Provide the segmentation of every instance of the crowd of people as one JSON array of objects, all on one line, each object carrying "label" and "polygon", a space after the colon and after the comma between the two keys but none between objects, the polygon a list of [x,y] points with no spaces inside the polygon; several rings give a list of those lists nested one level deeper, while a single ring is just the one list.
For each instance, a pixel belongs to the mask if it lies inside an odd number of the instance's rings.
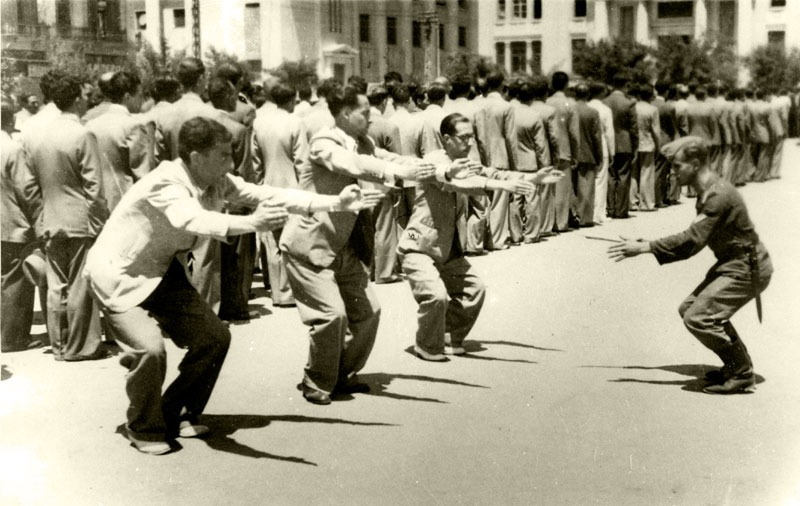
[{"label": "crowd of people", "polygon": [[[56,360],[69,362],[107,358],[111,342],[122,346],[129,402],[127,435],[138,450],[154,455],[169,452],[172,438],[200,436],[209,430],[199,420],[223,363],[231,335],[223,321],[248,320],[256,316],[247,308],[256,269],[261,271],[275,307],[295,307],[310,332],[309,359],[298,387],[307,401],[325,406],[338,394],[369,391],[356,375],[369,357],[379,327],[380,305],[371,285],[407,280],[419,308],[414,355],[435,363],[466,352],[462,345],[480,312],[486,290],[466,257],[516,246],[671,205],[708,188],[680,178],[666,147],[685,137],[702,144],[704,152],[691,158],[731,186],[779,178],[783,140],[797,129],[797,96],[760,90],[727,89],[716,84],[631,83],[621,74],[609,84],[583,81],[571,86],[567,73],[508,79],[499,71],[474,79],[469,76],[441,77],[423,85],[408,83],[396,72],[387,73],[383,83],[370,83],[355,75],[344,84],[327,78],[314,89],[273,78],[253,87],[239,64],[223,63],[209,73],[200,59],[184,58],[173,73],[155,76],[151,90],[144,90],[139,75],[126,71],[110,72],[91,84],[61,70],[50,70],[40,80],[42,106],[35,94],[2,101],[2,352],[22,351],[49,345]],[[165,334],[187,350],[177,379],[161,394],[166,368]],[[46,316],[47,339],[33,340],[30,334],[36,289]],[[615,254],[622,257],[645,252],[635,244]],[[668,245],[652,243],[656,256],[668,257]],[[90,108],[86,107],[94,88],[101,98]],[[716,379],[720,385],[742,372],[738,370]]]}]

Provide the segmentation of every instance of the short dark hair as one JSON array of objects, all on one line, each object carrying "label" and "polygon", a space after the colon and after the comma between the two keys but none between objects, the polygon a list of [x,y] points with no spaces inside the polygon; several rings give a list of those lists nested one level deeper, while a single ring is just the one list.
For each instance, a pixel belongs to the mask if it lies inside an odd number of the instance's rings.
[{"label": "short dark hair", "polygon": [[765,98],[767,94],[767,90],[764,88],[756,88],[754,94],[755,98],[760,100]]},{"label": "short dark hair", "polygon": [[702,100],[703,99],[707,96],[707,91],[705,87],[701,86],[697,86],[695,90],[696,99],[697,98]]},{"label": "short dark hair", "polygon": [[209,99],[215,108],[223,109],[228,105],[224,102],[236,94],[235,89],[230,81],[222,77],[217,76],[210,80],[207,87],[207,91]]},{"label": "short dark hair", "polygon": [[454,135],[456,131],[456,125],[460,123],[470,123],[470,120],[465,116],[459,113],[452,113],[442,119],[440,126],[440,133],[442,136],[447,135]]},{"label": "short dark hair", "polygon": [[394,71],[390,71],[385,74],[384,75],[384,83],[389,83],[393,81],[399,83],[403,83],[403,79],[402,75],[398,72]]},{"label": "short dark hair", "polygon": [[607,90],[606,86],[604,83],[597,81],[590,81],[588,84],[589,88],[589,92],[592,99],[598,98],[602,96]]},{"label": "short dark hair", "polygon": [[657,92],[660,96],[665,96],[668,92],[673,84],[669,81],[659,81],[655,84],[655,88]]},{"label": "short dark hair", "polygon": [[499,89],[503,85],[505,78],[502,72],[498,71],[494,71],[486,77],[486,85],[489,90],[494,90]]},{"label": "short dark hair", "polygon": [[312,96],[312,91],[311,86],[307,83],[302,83],[297,87],[297,91],[300,101],[309,101]]},{"label": "short dark hair", "polygon": [[328,94],[334,91],[343,85],[338,81],[333,78],[329,78],[324,80],[318,85],[317,90],[317,96],[324,98],[327,100]]},{"label": "short dark hair", "polygon": [[355,87],[361,94],[366,95],[368,84],[366,80],[362,77],[357,75],[351,75],[347,81],[347,85]]},{"label": "short dark hair", "polygon": [[338,88],[329,94],[327,98],[328,107],[330,112],[334,117],[338,115],[341,110],[345,107],[354,108],[358,106],[358,95],[365,95],[358,88],[349,85],[342,88]]},{"label": "short dark hair", "polygon": [[238,63],[230,62],[221,63],[216,69],[215,73],[217,77],[223,78],[229,81],[236,87],[244,76],[244,71]]},{"label": "short dark hair", "polygon": [[152,93],[153,99],[157,102],[167,100],[175,96],[179,90],[180,84],[174,76],[168,73],[164,73],[155,78],[152,88]]},{"label": "short dark hair", "polygon": [[15,122],[14,109],[15,109],[13,103],[5,98],[3,98],[0,105],[0,126],[4,128],[13,126]]},{"label": "short dark hair", "polygon": [[574,87],[575,98],[578,100],[585,101],[590,97],[590,90],[588,84],[580,83]]},{"label": "short dark hair", "polygon": [[520,79],[517,93],[517,97],[521,102],[525,103],[530,101],[534,99],[534,92],[531,79],[530,78]]},{"label": "short dark hair", "polygon": [[630,81],[629,76],[625,73],[619,72],[613,76],[612,81],[612,85],[614,88],[621,89],[625,87]]},{"label": "short dark hair", "polygon": [[107,89],[104,93],[109,100],[114,103],[120,103],[126,93],[134,95],[141,84],[139,76],[132,72],[124,71],[115,72],[111,78]]},{"label": "short dark hair", "polygon": [[200,59],[192,57],[188,57],[183,59],[179,62],[176,74],[178,80],[186,90],[190,89],[197,85],[198,81],[205,73],[205,67],[203,63]]},{"label": "short dark hair", "polygon": [[[211,119],[200,117],[196,117],[187,121],[181,126],[178,137],[178,152],[181,159],[188,165],[190,162],[190,153],[194,151],[197,152],[205,152],[220,143],[227,143],[232,141],[232,134],[220,123]],[[228,81],[223,79],[227,85],[231,84]]]},{"label": "short dark hair", "polygon": [[652,86],[648,84],[641,84],[639,87],[639,98],[643,101],[648,102],[652,100],[654,95]]},{"label": "short dark hair", "polygon": [[401,83],[394,86],[391,92],[391,96],[395,104],[407,104],[410,99],[410,94],[409,89],[407,85]]},{"label": "short dark hair", "polygon": [[72,106],[81,95],[82,89],[82,83],[76,76],[68,74],[64,74],[60,80],[52,84],[51,90],[53,102],[62,112]]},{"label": "short dark hair", "polygon": [[276,105],[281,106],[294,101],[296,97],[297,93],[295,88],[288,84],[283,82],[280,82],[271,88],[271,92],[272,98]]},{"label": "short dark hair", "polygon": [[454,99],[456,98],[468,96],[470,92],[472,84],[471,80],[468,75],[458,75],[452,80],[451,85],[450,97]]},{"label": "short dark hair", "polygon": [[479,77],[475,79],[474,87],[477,93],[483,95],[487,93],[489,88],[487,79],[484,77]]},{"label": "short dark hair", "polygon": [[513,78],[507,85],[507,93],[510,98],[518,98],[519,91],[523,81],[519,78]]},{"label": "short dark hair", "polygon": [[548,80],[542,76],[537,76],[532,79],[530,84],[532,93],[534,99],[542,99],[547,97],[549,86]]},{"label": "short dark hair", "polygon": [[367,95],[368,100],[371,106],[375,106],[379,105],[386,100],[388,96],[388,92],[386,88],[382,85],[377,85],[370,89]]},{"label": "short dark hair", "polygon": [[66,74],[62,69],[52,69],[48,71],[41,77],[39,85],[43,96],[43,101],[48,102],[53,101],[53,96],[52,91],[54,83],[60,81]]},{"label": "short dark hair", "polygon": [[438,102],[444,100],[447,94],[447,88],[443,84],[434,82],[428,86],[427,91],[428,100],[430,103],[434,102]]},{"label": "short dark hair", "polygon": [[562,71],[557,71],[552,75],[551,82],[551,86],[554,91],[563,91],[567,86],[569,82],[569,75]]}]

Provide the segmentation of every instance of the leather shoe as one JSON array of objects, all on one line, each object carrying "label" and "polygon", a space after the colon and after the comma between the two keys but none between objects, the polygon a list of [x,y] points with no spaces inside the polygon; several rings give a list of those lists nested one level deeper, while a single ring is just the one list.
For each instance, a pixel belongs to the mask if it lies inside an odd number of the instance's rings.
[{"label": "leather shoe", "polygon": [[706,380],[708,380],[710,384],[720,384],[724,383],[726,379],[724,374],[721,369],[713,369],[706,372],[705,375]]},{"label": "leather shoe", "polygon": [[108,358],[112,356],[112,352],[102,348],[100,348],[93,353],[89,355],[82,355],[69,357],[65,356],[63,357],[63,361],[68,362],[75,362],[97,360],[102,360]]},{"label": "leather shoe", "polygon": [[752,373],[738,375],[728,378],[723,384],[715,384],[706,386],[703,391],[710,394],[724,394],[722,395],[741,393],[752,393],[756,390],[755,375]]},{"label": "leather shoe", "polygon": [[423,360],[435,362],[445,362],[450,360],[442,353],[435,354],[427,352],[418,346],[416,344],[414,347],[414,354],[419,358]]},{"label": "leather shoe", "polygon": [[356,380],[350,379],[350,380],[341,382],[336,385],[334,389],[334,394],[342,394],[365,393],[369,393],[371,389],[369,385],[365,383],[360,382]]},{"label": "leather shoe", "polygon": [[304,383],[301,383],[296,386],[302,393],[303,397],[309,402],[313,404],[322,405],[327,405],[331,404],[331,400],[330,395],[322,391],[315,389],[309,386]]}]

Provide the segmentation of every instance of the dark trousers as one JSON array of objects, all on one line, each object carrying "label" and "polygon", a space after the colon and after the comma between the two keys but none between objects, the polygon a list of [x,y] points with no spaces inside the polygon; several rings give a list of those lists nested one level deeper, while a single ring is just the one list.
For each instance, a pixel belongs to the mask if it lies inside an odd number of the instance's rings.
[{"label": "dark trousers", "polygon": [[573,208],[581,226],[592,226],[594,222],[595,181],[597,172],[597,165],[589,163],[579,163],[575,169],[573,174],[575,193],[574,203]]},{"label": "dark trousers", "polygon": [[487,222],[488,196],[468,195],[467,233],[463,235],[464,244],[462,246],[463,250],[468,253],[484,253],[488,235]]},{"label": "dark trousers", "polygon": [[24,275],[23,266],[25,244],[2,241],[0,249],[2,276],[0,295],[2,317],[0,321],[0,340],[3,352],[16,351],[25,348],[31,341],[30,332],[33,318],[35,287]]},{"label": "dark trousers", "polygon": [[574,195],[572,176],[572,166],[570,160],[557,160],[556,168],[564,173],[563,177],[559,181],[553,185],[554,189],[554,205],[555,209],[554,224],[555,231],[569,231],[569,214],[570,208]]},{"label": "dark trousers", "polygon": [[609,170],[609,186],[607,198],[608,202],[609,216],[612,218],[625,218],[629,216],[629,201],[632,155],[631,153],[615,153],[613,163]]},{"label": "dark trousers", "polygon": [[[723,363],[727,364],[733,348],[739,337],[730,321],[731,317],[743,306],[753,298],[754,294],[749,280],[738,280],[724,275],[706,279],[683,301],[679,308],[679,312],[687,329],[705,346],[720,357]],[[770,276],[762,276],[760,286],[762,291],[769,285]]]},{"label": "dark trousers", "polygon": [[[230,343],[230,332],[189,282],[180,263],[175,260],[154,292],[140,305],[124,312],[117,313],[104,309],[104,313],[119,343],[126,347],[126,354],[120,362],[127,367],[126,390],[130,402],[127,412],[127,428],[129,437],[141,441],[161,441],[176,435],[181,417],[197,417],[203,412],[216,382]],[[167,363],[163,337],[170,337],[176,345],[188,351],[179,365],[179,375],[162,395],[162,386],[165,378]]]},{"label": "dark trousers", "polygon": [[489,214],[489,227],[491,235],[491,240],[489,249],[501,249],[510,238],[509,231],[509,215],[510,193],[502,191],[492,192]]},{"label": "dark trousers", "polygon": [[668,159],[660,153],[655,154],[655,201],[656,207],[663,207],[670,199],[670,187],[671,165]]},{"label": "dark trousers", "polygon": [[253,275],[256,245],[256,234],[252,233],[232,237],[226,242],[221,244],[221,298],[219,314],[222,319],[235,319],[243,317],[248,313],[248,304]]},{"label": "dark trousers", "polygon": [[373,216],[375,232],[374,245],[373,279],[377,282],[389,281],[397,270],[397,246],[398,242],[397,225],[397,210],[402,193],[398,191],[390,191],[379,203],[373,211]]},{"label": "dark trousers", "polygon": [[47,262],[47,279],[48,289],[47,308],[48,330],[54,355],[57,360],[75,360],[95,354],[100,347],[101,339],[99,309],[90,294],[88,282],[82,275],[86,255],[94,240],[93,238],[65,238],[48,240],[45,247]]}]

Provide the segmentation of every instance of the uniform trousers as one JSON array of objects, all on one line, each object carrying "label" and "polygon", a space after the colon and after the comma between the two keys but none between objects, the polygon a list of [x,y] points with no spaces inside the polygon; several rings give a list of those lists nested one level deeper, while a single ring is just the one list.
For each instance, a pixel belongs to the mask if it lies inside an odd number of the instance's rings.
[{"label": "uniform trousers", "polygon": [[278,245],[278,239],[282,231],[283,230],[263,232],[259,234],[260,241],[264,248],[266,259],[267,272],[269,280],[272,301],[273,305],[289,305],[295,302],[286,269],[286,262],[284,256]]},{"label": "uniform trousers", "polygon": [[[750,280],[741,280],[726,276],[707,277],[683,302],[679,308],[679,312],[687,329],[705,346],[720,357],[724,363],[728,363],[733,345],[739,338],[730,320],[735,313],[755,296]],[[764,290],[770,282],[770,276],[761,276],[760,291]]]},{"label": "uniform trousers", "polygon": [[491,195],[491,199],[489,213],[489,227],[491,238],[489,249],[502,249],[503,245],[509,241],[509,215],[510,193],[502,191],[494,191]]},{"label": "uniform trousers", "polygon": [[468,261],[462,257],[451,258],[443,263],[437,263],[430,256],[420,253],[404,253],[402,260],[403,270],[410,284],[413,296],[418,304],[417,321],[416,344],[428,353],[439,354],[444,351],[446,333],[450,334],[450,341],[453,346],[460,346],[472,328],[481,310],[485,296],[485,287]]},{"label": "uniform trousers", "polygon": [[711,168],[717,175],[721,175],[721,168],[723,156],[723,146],[719,145],[710,145],[709,148],[709,164]]},{"label": "uniform trousers", "polygon": [[338,254],[331,265],[325,268],[308,263],[289,254],[285,254],[287,271],[302,322],[310,328],[310,349],[303,382],[308,386],[330,394],[337,383],[345,381],[364,367],[373,347],[380,319],[380,306],[369,281],[367,269],[358,258],[350,245],[346,245]]},{"label": "uniform trousers", "polygon": [[484,195],[468,195],[468,202],[467,227],[467,232],[463,237],[462,249],[466,252],[472,254],[480,254],[484,253],[488,239],[490,232],[488,228],[488,218],[487,214],[489,203],[488,197]]},{"label": "uniform trousers", "polygon": [[627,218],[629,214],[630,196],[630,187],[632,156],[631,153],[615,153],[613,163],[609,168],[609,183],[607,199],[608,201],[608,210],[610,218]]},{"label": "uniform trousers", "polygon": [[770,164],[770,169],[768,175],[768,179],[773,179],[781,177],[781,167],[783,151],[784,138],[778,138],[772,146]]},{"label": "uniform trousers", "polygon": [[569,230],[569,213],[574,193],[572,177],[572,163],[568,160],[557,160],[556,168],[564,173],[563,177],[554,185],[554,214],[554,229],[560,232]]},{"label": "uniform trousers", "polygon": [[768,144],[756,144],[756,152],[757,160],[754,174],[753,175],[752,180],[756,182],[763,182],[767,180],[772,166],[772,151],[773,153],[772,145]]},{"label": "uniform trousers", "polygon": [[553,233],[555,226],[555,185],[546,185],[542,194],[541,207],[541,214],[542,218],[541,225],[541,234],[546,235],[550,235]]},{"label": "uniform trousers", "polygon": [[746,148],[744,144],[735,144],[730,146],[729,169],[729,173],[728,180],[733,184],[739,184],[742,179],[742,174],[746,172],[747,168],[746,153]]},{"label": "uniform trousers", "polygon": [[2,318],[0,322],[0,344],[3,352],[22,350],[31,342],[30,332],[33,320],[35,286],[24,274],[23,267],[25,244],[3,241],[0,247],[0,263],[2,274],[0,285],[0,298]]},{"label": "uniform trousers", "polygon": [[374,244],[373,278],[378,283],[390,280],[396,271],[398,238],[397,229],[397,213],[399,201],[402,196],[401,192],[394,190],[386,194],[373,211],[375,233]]},{"label": "uniform trousers", "polygon": [[[511,243],[534,242],[538,239],[539,219],[539,205],[540,199],[535,195],[530,197],[523,195],[517,195],[509,194],[509,232]],[[534,226],[537,231],[533,234]],[[538,191],[539,185],[536,186]]]},{"label": "uniform trousers", "polygon": [[594,213],[595,191],[597,165],[590,163],[579,163],[573,171],[573,182],[575,193],[573,204],[573,209],[579,220],[580,226],[592,226],[594,223]]},{"label": "uniform trousers", "polygon": [[246,317],[248,310],[248,304],[252,282],[256,248],[255,243],[257,234],[251,233],[230,237],[227,242],[221,243],[221,297],[219,315],[224,319],[234,319]]},{"label": "uniform trousers", "polygon": [[630,200],[631,206],[646,211],[655,210],[655,153],[651,151],[639,151],[636,163],[634,165],[630,181]]},{"label": "uniform trousers", "polygon": [[[231,337],[229,331],[189,282],[179,261],[174,261],[153,293],[141,304],[127,311],[119,312],[103,309],[107,322],[126,352],[120,361],[129,371],[126,377],[126,390],[129,400],[126,428],[131,439],[139,441],[161,441],[176,435],[180,419],[195,418],[202,413],[212,393],[228,350]],[[172,339],[177,346],[187,351],[178,367],[179,374],[162,395],[162,386],[166,375],[167,359],[164,343],[165,336]]]},{"label": "uniform trousers", "polygon": [[608,186],[608,182],[609,162],[608,157],[604,157],[602,162],[599,166],[595,182],[594,209],[593,214],[593,219],[595,223],[603,223],[606,217],[606,213]]},{"label": "uniform trousers", "polygon": [[101,332],[99,310],[90,293],[88,282],[82,275],[86,255],[95,238],[77,237],[71,238],[48,239],[45,246],[47,265],[47,282],[48,286],[47,307],[48,331],[54,356],[58,360],[78,360],[92,356],[98,352],[101,342]]},{"label": "uniform trousers", "polygon": [[655,153],[655,158],[654,162],[655,166],[654,187],[655,203],[656,207],[662,207],[666,205],[669,200],[670,178],[671,165],[666,157],[660,153]]}]

